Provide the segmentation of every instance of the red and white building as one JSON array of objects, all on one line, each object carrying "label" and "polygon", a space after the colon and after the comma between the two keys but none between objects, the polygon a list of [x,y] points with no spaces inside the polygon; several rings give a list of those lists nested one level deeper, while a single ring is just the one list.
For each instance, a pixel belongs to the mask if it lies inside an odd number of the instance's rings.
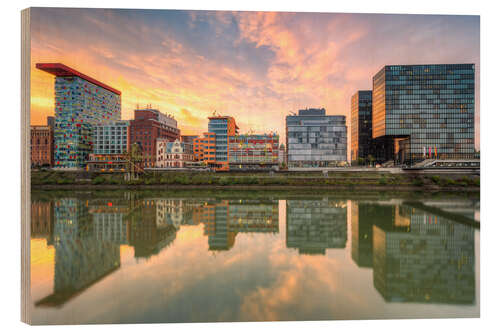
[{"label": "red and white building", "polygon": [[159,138],[164,138],[168,141],[173,141],[180,138],[180,131],[177,126],[177,122],[173,116],[163,114],[158,110],[149,107],[145,109],[136,109],[134,112],[134,119],[130,121],[130,136],[129,145],[136,143],[140,145],[143,155],[145,167],[154,167],[157,159],[157,145]]}]

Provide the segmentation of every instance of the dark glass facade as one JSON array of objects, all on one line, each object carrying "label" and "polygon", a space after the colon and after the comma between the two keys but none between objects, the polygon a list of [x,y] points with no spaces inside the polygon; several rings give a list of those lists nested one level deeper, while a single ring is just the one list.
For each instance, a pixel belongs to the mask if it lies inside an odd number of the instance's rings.
[{"label": "dark glass facade", "polygon": [[372,134],[372,91],[357,91],[351,98],[351,161],[355,161],[359,158],[366,158],[370,155],[373,155]]},{"label": "dark glass facade", "polygon": [[376,142],[391,140],[393,147],[392,151],[388,150],[384,153],[386,159],[394,159],[403,163],[410,163],[427,158],[454,159],[467,159],[474,158],[474,108],[475,104],[474,91],[474,64],[443,64],[441,65],[411,65],[385,66],[373,78],[373,137]]}]

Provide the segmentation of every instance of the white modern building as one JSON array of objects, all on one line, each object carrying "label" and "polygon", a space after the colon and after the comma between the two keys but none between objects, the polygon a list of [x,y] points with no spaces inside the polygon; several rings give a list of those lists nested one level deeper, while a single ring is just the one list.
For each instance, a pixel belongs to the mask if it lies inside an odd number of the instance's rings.
[{"label": "white modern building", "polygon": [[129,132],[130,121],[122,120],[106,124],[97,124],[92,127],[92,135],[94,140],[93,145],[93,154],[125,154],[128,148]]}]

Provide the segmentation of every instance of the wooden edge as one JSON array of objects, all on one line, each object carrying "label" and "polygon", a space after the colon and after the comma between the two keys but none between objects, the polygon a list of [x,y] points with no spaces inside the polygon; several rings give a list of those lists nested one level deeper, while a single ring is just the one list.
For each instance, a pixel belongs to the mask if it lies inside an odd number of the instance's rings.
[{"label": "wooden edge", "polygon": [[30,288],[30,244],[29,240],[30,236],[30,140],[30,76],[31,55],[30,16],[31,16],[30,7],[21,11],[21,143],[21,236],[21,321],[31,325],[30,304],[31,295]]}]

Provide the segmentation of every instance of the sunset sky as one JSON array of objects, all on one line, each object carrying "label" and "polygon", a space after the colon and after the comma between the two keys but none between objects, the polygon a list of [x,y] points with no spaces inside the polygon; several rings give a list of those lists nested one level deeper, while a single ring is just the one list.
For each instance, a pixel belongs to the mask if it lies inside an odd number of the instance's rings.
[{"label": "sunset sky", "polygon": [[326,107],[327,114],[346,115],[348,126],[350,118],[350,97],[358,90],[371,90],[373,75],[386,64],[476,63],[476,148],[479,148],[479,16],[397,15],[263,12],[219,12],[197,11],[74,9],[34,8],[31,19],[31,124],[45,124],[47,115],[54,115],[54,76],[34,68],[37,62],[60,62],[122,91],[122,119],[132,119],[135,106],[150,104],[165,113],[174,115],[183,134],[200,134],[207,129],[208,117],[215,110],[222,115],[234,115],[241,133],[278,131],[282,143],[285,137],[285,117],[289,112],[308,107]]}]

